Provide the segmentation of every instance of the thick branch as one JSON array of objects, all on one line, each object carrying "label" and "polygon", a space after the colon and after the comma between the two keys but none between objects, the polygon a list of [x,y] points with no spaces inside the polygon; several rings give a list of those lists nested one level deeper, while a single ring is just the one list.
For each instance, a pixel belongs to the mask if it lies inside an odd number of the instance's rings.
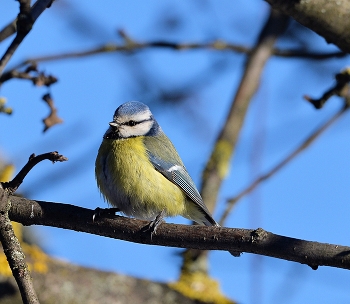
[{"label": "thick branch", "polygon": [[333,43],[339,47],[343,51],[349,53],[350,51],[350,37],[349,33],[350,23],[349,13],[350,9],[350,0],[310,0],[306,1],[276,0],[266,0],[273,8],[290,16],[300,23],[314,31],[325,38],[328,43]]},{"label": "thick branch", "polygon": [[[266,63],[272,54],[274,44],[278,37],[283,33],[287,26],[289,18],[275,11],[271,10],[269,18],[262,29],[253,50],[248,57],[244,72],[236,94],[233,98],[230,110],[219,135],[209,159],[203,172],[201,188],[201,193],[204,201],[211,212],[214,210],[221,185],[227,174],[231,158],[235,148],[241,128],[243,124],[248,107],[253,96],[258,88],[261,74]],[[182,272],[207,272],[204,252],[196,253],[195,258],[191,258],[189,263],[185,263],[189,260],[188,257],[194,255],[187,249],[184,253]]]},{"label": "thick branch", "polygon": [[252,98],[259,86],[261,74],[267,61],[272,54],[274,44],[277,39],[284,31],[288,24],[288,18],[281,14],[272,11],[265,25],[262,29],[254,50],[248,58],[242,79],[235,95],[233,99],[231,107],[225,122],[219,135],[209,160],[204,171],[201,192],[203,199],[210,210],[213,211],[222,182],[228,173],[229,163],[235,148],[241,128],[243,124],[248,107]]},{"label": "thick branch", "polygon": [[62,228],[138,243],[163,246],[209,250],[239,251],[258,254],[306,264],[315,269],[319,266],[329,266],[350,269],[350,247],[313,242],[282,236],[267,232],[260,228],[256,230],[225,228],[166,224],[161,224],[157,230],[157,234],[150,238],[150,234],[141,231],[149,222],[117,216],[110,218],[101,218],[93,223],[92,218],[95,211],[66,204],[29,200],[20,197],[10,196],[11,208],[9,212],[10,219],[26,225],[42,225]]}]

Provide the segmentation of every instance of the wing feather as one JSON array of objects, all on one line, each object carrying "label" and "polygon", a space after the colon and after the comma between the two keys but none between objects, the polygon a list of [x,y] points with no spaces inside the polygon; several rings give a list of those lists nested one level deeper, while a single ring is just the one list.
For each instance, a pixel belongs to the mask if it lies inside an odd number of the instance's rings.
[{"label": "wing feather", "polygon": [[193,181],[189,175],[186,169],[181,165],[166,161],[163,160],[148,151],[149,160],[154,165],[155,169],[165,176],[168,180],[172,182],[185,192],[184,193],[197,205],[197,207],[206,213],[206,218],[211,224],[216,226],[217,224],[211,216],[209,211],[205,205]]}]

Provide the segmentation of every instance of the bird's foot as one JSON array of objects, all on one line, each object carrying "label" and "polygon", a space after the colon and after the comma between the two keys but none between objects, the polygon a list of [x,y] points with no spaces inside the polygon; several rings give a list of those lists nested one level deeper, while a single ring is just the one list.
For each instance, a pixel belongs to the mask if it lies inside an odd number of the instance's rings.
[{"label": "bird's foot", "polygon": [[122,211],[118,208],[101,208],[97,207],[94,211],[92,219],[94,223],[98,218],[103,216],[104,217],[112,217],[116,215],[114,213]]},{"label": "bird's foot", "polygon": [[142,232],[146,232],[150,233],[150,236],[152,240],[153,235],[156,234],[156,231],[159,225],[163,222],[164,222],[165,212],[165,210],[163,210],[156,216],[157,217],[142,229]]}]

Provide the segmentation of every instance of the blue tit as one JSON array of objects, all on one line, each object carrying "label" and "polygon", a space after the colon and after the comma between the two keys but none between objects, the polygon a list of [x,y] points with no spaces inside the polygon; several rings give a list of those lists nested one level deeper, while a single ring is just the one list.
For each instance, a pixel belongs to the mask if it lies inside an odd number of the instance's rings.
[{"label": "blue tit", "polygon": [[113,119],[104,135],[103,140],[98,152],[95,165],[95,173],[98,186],[105,200],[112,206],[117,208],[126,215],[141,219],[160,223],[163,217],[173,217],[179,215],[203,225],[210,226],[219,226],[213,218],[204,203],[195,185],[171,141],[164,133],[152,114],[148,106],[140,102],[130,101],[119,106],[114,113]]}]

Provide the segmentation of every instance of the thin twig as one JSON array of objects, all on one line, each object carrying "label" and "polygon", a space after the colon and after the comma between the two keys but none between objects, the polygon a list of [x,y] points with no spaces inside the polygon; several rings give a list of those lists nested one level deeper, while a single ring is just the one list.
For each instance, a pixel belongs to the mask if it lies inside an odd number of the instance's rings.
[{"label": "thin twig", "polygon": [[20,4],[20,12],[18,15],[16,23],[17,34],[16,36],[0,60],[0,76],[1,76],[5,67],[23,40],[30,31],[34,23],[43,11],[49,6],[50,6],[53,0],[38,0],[31,10],[30,7],[30,0],[19,0]]},{"label": "thin twig", "polygon": [[[120,52],[134,52],[149,48],[166,48],[176,50],[189,50],[206,49],[220,51],[233,51],[239,53],[249,54],[253,51],[251,48],[228,43],[221,40],[219,40],[209,43],[175,43],[166,41],[136,42],[132,45],[128,44],[121,45],[113,44],[109,44],[84,51],[74,52],[70,52],[61,54],[37,57],[31,58],[20,64],[20,66],[34,62],[43,62],[85,57],[103,53]],[[279,57],[290,58],[310,59],[319,60],[323,60],[331,58],[341,58],[346,56],[349,54],[342,52],[320,53],[311,52],[300,50],[287,50],[273,49],[272,55]]]},{"label": "thin twig", "polygon": [[[140,42],[132,39],[124,34],[127,38],[125,38],[124,44],[108,44],[90,49],[85,51],[71,52],[60,54],[36,57],[28,59],[16,66],[12,70],[19,68],[28,64],[60,60],[67,59],[87,57],[99,54],[115,52],[134,52],[149,48],[164,48],[176,50],[193,50],[204,49],[220,51],[232,51],[250,55],[254,49],[251,48],[226,42],[222,40],[218,40],[208,43],[178,43],[167,41],[160,41]],[[289,58],[311,59],[316,60],[323,60],[331,58],[339,58],[347,56],[349,54],[342,52],[319,53],[296,49],[294,50],[281,50],[277,48],[272,48],[272,55],[280,57]]]},{"label": "thin twig", "polygon": [[[329,98],[335,95],[341,96],[344,95],[344,91],[344,90],[348,91],[349,89],[348,83],[350,82],[350,68],[347,68],[335,75],[336,83],[336,84],[324,93],[321,98],[317,99],[313,99],[305,94],[304,99],[307,99],[306,100],[313,104],[316,109],[319,109],[323,107],[323,106]],[[346,95],[348,93],[346,92],[345,92]]]},{"label": "thin twig", "polygon": [[44,160],[49,160],[53,162],[61,162],[69,160],[65,157],[66,156],[61,155],[56,151],[54,152],[50,152],[42,154],[35,156],[34,152],[29,158],[29,159],[27,163],[20,171],[11,182],[5,182],[1,183],[6,190],[10,193],[14,193],[22,183],[27,174],[29,173],[32,168],[40,162]]},{"label": "thin twig", "polygon": [[20,71],[16,69],[13,69],[7,72],[3,73],[0,77],[0,85],[7,81],[8,81],[12,79],[25,79],[29,80],[36,86],[45,86],[49,87],[50,86],[58,81],[56,77],[51,75],[46,75],[45,72],[39,72],[34,64],[31,64],[25,68],[25,71]]},{"label": "thin twig", "polygon": [[255,230],[185,225],[168,224],[164,223],[160,224],[155,235],[151,238],[149,234],[141,231],[149,222],[118,216],[112,218],[106,217],[93,221],[94,210],[61,203],[29,200],[22,197],[10,196],[11,208],[9,212],[10,218],[25,225],[42,225],[73,230],[137,243],[173,247],[206,250],[240,251],[273,257],[305,264],[315,269],[319,266],[327,266],[350,269],[350,247],[307,241],[274,234],[260,228]]},{"label": "thin twig", "polygon": [[341,117],[349,108],[346,106],[336,113],[328,120],[303,141],[297,148],[284,159],[269,171],[257,178],[248,186],[237,195],[235,197],[228,200],[226,206],[225,210],[219,221],[220,225],[224,225],[224,224],[232,209],[239,200],[246,195],[250,193],[258,186],[264,181],[269,178],[280,170],[285,166],[292,160],[300,153],[308,147],[327,129]]}]

